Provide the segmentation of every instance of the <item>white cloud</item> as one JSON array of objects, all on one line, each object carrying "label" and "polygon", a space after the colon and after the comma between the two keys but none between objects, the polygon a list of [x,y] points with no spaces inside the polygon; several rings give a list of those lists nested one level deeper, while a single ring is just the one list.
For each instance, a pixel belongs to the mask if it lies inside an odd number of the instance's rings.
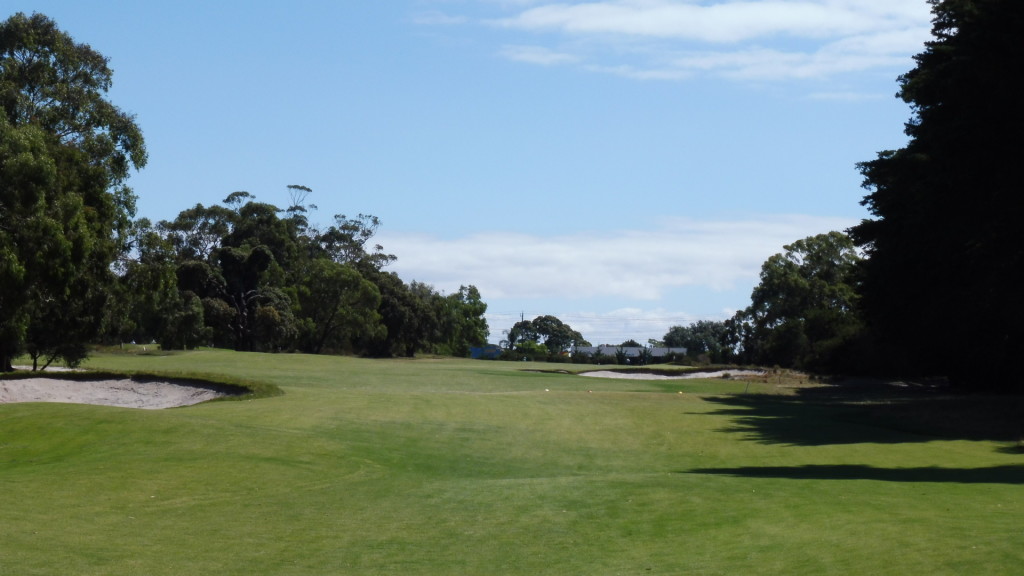
[{"label": "white cloud", "polygon": [[630,65],[608,66],[588,65],[586,69],[593,72],[606,73],[639,80],[682,80],[690,78],[694,76],[693,71],[680,68],[671,68],[669,67],[661,68],[639,69]]},{"label": "white cloud", "polygon": [[502,56],[511,60],[543,65],[552,65],[567,64],[577,62],[579,58],[570,54],[556,52],[544,47],[538,46],[510,45],[502,48],[500,52]]},{"label": "white cloud", "polygon": [[671,326],[687,325],[698,320],[724,320],[749,303],[749,289],[757,283],[761,265],[769,256],[783,250],[783,246],[806,236],[847,228],[857,222],[853,219],[786,215],[757,217],[728,221],[701,221],[685,218],[664,219],[643,230],[592,231],[574,234],[545,236],[491,231],[448,240],[425,234],[380,233],[379,241],[399,259],[391,268],[407,281],[419,280],[449,294],[462,285],[474,284],[490,306],[486,315],[491,332],[490,341],[495,342],[523,315],[528,319],[551,313],[583,334],[591,343],[617,344],[631,338],[643,343],[650,339],[661,339]]},{"label": "white cloud", "polygon": [[850,102],[872,100],[880,100],[892,98],[892,94],[878,93],[869,93],[850,91],[844,92],[823,92],[813,93],[808,96],[809,99],[827,101],[845,101]]},{"label": "white cloud", "polygon": [[528,9],[510,18],[498,19],[494,23],[505,27],[540,31],[553,30],[573,34],[615,34],[693,40],[704,42],[731,43],[778,35],[812,38],[848,35],[915,24],[928,17],[927,5],[919,0],[891,0],[887,2],[859,2],[827,0],[790,0],[728,1],[705,4],[664,0],[612,0],[601,2],[549,4]]},{"label": "white cloud", "polygon": [[529,7],[509,8],[510,15],[483,21],[502,30],[531,34],[529,50],[501,50],[505,58],[544,65],[582,63],[589,70],[639,79],[680,80],[706,75],[746,81],[817,79],[877,69],[904,71],[913,64],[909,57],[921,50],[929,35],[930,10],[924,0],[714,0],[705,2],[661,0],[608,0],[596,2],[541,2]]},{"label": "white cloud", "polygon": [[465,284],[475,284],[487,299],[561,299],[567,301],[606,297],[632,301],[657,302],[671,290],[687,287],[703,287],[714,290],[728,290],[755,279],[764,260],[787,244],[810,235],[848,228],[857,222],[848,219],[799,216],[776,216],[748,220],[705,222],[688,219],[669,219],[648,230],[597,231],[548,237],[506,232],[487,232],[454,239],[443,239],[424,234],[382,233],[380,239],[386,250],[399,256],[393,267],[406,281],[417,280],[450,292]]},{"label": "white cloud", "polygon": [[466,16],[451,15],[438,11],[421,12],[413,16],[412,20],[415,24],[431,26],[445,25],[446,26],[464,24],[470,20]]},{"label": "white cloud", "polygon": [[733,79],[752,80],[822,78],[842,73],[859,72],[883,67],[908,68],[912,63],[909,56],[914,52],[914,46],[920,48],[921,42],[914,43],[912,39],[923,37],[923,33],[911,31],[902,31],[894,33],[868,34],[845,38],[825,45],[815,51],[787,51],[761,47],[740,48],[732,51],[696,52],[674,59],[671,65],[682,73],[706,72]]}]

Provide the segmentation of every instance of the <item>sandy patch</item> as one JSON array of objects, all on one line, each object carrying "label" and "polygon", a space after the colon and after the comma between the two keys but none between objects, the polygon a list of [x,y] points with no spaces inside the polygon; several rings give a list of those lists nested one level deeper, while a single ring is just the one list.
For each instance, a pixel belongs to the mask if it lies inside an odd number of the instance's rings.
[{"label": "sandy patch", "polygon": [[159,409],[192,405],[227,395],[214,389],[167,382],[140,382],[129,379],[113,380],[66,380],[50,378],[32,378],[30,379],[0,380],[0,404],[24,402],[47,402],[89,404],[145,409]]},{"label": "sandy patch", "polygon": [[760,376],[764,374],[764,372],[753,370],[722,370],[724,371],[702,372],[696,372],[670,376],[651,373],[628,373],[616,371],[599,371],[585,372],[580,374],[581,376],[619,379],[652,380],[671,380],[694,379],[712,379],[721,378],[727,374],[731,377]]}]

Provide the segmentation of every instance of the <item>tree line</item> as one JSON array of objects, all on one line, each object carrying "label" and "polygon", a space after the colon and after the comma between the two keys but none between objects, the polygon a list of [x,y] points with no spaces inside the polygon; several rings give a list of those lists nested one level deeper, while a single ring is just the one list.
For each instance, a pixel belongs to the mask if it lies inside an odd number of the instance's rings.
[{"label": "tree line", "polygon": [[[341,352],[377,356],[411,356],[419,351],[466,356],[470,347],[486,342],[488,327],[483,316],[487,308],[475,286],[464,286],[448,296],[421,282],[406,283],[384,268],[397,258],[371,242],[381,222],[376,216],[361,214],[353,218],[337,214],[332,225],[322,228],[309,224],[307,206],[296,204],[286,210],[258,201],[248,192],[234,192],[216,206],[197,205],[180,213],[175,219],[154,224],[144,218],[134,222],[129,235],[129,251],[119,265],[105,336],[112,341],[158,342],[164,348],[188,348],[205,345],[255,351]],[[308,194],[311,189],[294,184],[289,188]]]},{"label": "tree line", "polygon": [[13,358],[27,352],[36,368],[60,359],[73,365],[86,357],[87,345],[98,340],[156,342],[169,349],[210,345],[257,351],[350,352],[377,356],[410,355],[423,351],[466,356],[470,347],[487,341],[486,305],[475,286],[464,286],[449,296],[419,282],[406,283],[383,268],[396,258],[371,241],[381,222],[372,215],[338,216],[324,229],[310,223],[303,200],[312,190],[300,185],[289,186],[293,203],[284,211],[245,192],[231,193],[222,203],[185,209],[173,220],[156,222],[136,218],[135,195],[126,183],[131,170],[144,167],[147,157],[145,142],[134,118],[105,99],[113,78],[106,58],[87,45],[78,43],[43,14],[18,14],[0,24],[0,371],[10,371]]},{"label": "tree line", "polygon": [[671,327],[663,338],[663,345],[686,347],[690,358],[701,362],[749,364],[793,368],[822,373],[842,373],[863,372],[871,359],[864,354],[865,324],[860,304],[859,265],[864,261],[851,238],[845,233],[835,231],[804,238],[784,247],[785,251],[771,256],[762,264],[759,282],[752,291],[750,305],[723,321],[702,320],[689,325]]},{"label": "tree line", "polygon": [[[421,351],[460,354],[486,338],[485,305],[472,285],[446,296],[423,284],[404,282],[384,269],[392,257],[370,243],[380,222],[374,216],[338,217],[324,230],[310,224],[301,200],[282,211],[245,193],[230,194],[221,204],[188,209],[169,222],[135,220],[134,194],[126,184],[130,171],[146,165],[146,146],[134,118],[105,99],[113,75],[104,56],[73,40],[45,16],[17,14],[0,25],[0,369],[10,369],[11,358],[24,352],[41,361],[80,359],[91,338],[156,340],[174,348],[208,343],[245,350],[349,351],[383,356]],[[900,97],[911,106],[906,145],[858,165],[868,192],[862,203],[872,215],[846,232],[833,232],[798,240],[765,262],[749,306],[724,322],[670,328],[664,343],[686,342],[706,358],[836,372],[947,376],[958,386],[1021,392],[1016,363],[1024,349],[1024,314],[1012,276],[1024,263],[1024,250],[1018,231],[1024,202],[1017,165],[1024,152],[1024,89],[1014,73],[1024,61],[1024,3],[1016,0],[932,0],[933,37],[915,58],[916,66],[898,79]],[[569,342],[583,342],[582,334],[543,316],[510,331],[506,344],[513,348],[530,344],[549,354]],[[309,189],[291,187],[300,196]]]}]

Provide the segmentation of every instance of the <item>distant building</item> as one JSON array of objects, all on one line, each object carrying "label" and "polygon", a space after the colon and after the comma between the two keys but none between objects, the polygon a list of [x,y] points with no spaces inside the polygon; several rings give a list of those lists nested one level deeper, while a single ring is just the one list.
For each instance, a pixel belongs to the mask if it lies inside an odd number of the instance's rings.
[{"label": "distant building", "polygon": [[[575,348],[573,354],[582,354],[593,355],[598,352],[600,355],[614,357],[620,350],[628,358],[639,357],[646,348],[640,347],[628,347],[605,345],[599,346],[583,346]],[[686,347],[653,347],[649,349],[653,358],[662,358],[673,354],[684,355],[688,352]]]}]

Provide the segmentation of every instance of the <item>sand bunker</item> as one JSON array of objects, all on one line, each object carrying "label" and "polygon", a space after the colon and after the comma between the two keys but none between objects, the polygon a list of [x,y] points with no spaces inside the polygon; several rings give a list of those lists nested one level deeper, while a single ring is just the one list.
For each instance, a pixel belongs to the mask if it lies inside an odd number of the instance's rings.
[{"label": "sand bunker", "polygon": [[702,372],[697,372],[675,375],[664,375],[652,373],[630,373],[614,371],[597,371],[581,373],[581,376],[624,379],[649,380],[669,380],[692,379],[712,379],[721,378],[727,375],[731,377],[762,376],[764,372],[753,370],[722,370],[724,371]]},{"label": "sand bunker", "polygon": [[142,382],[129,379],[111,380],[66,380],[51,378],[32,378],[28,379],[0,380],[0,404],[24,402],[47,402],[89,404],[145,409],[159,409],[192,405],[227,395],[214,389],[167,382],[150,381]]}]

